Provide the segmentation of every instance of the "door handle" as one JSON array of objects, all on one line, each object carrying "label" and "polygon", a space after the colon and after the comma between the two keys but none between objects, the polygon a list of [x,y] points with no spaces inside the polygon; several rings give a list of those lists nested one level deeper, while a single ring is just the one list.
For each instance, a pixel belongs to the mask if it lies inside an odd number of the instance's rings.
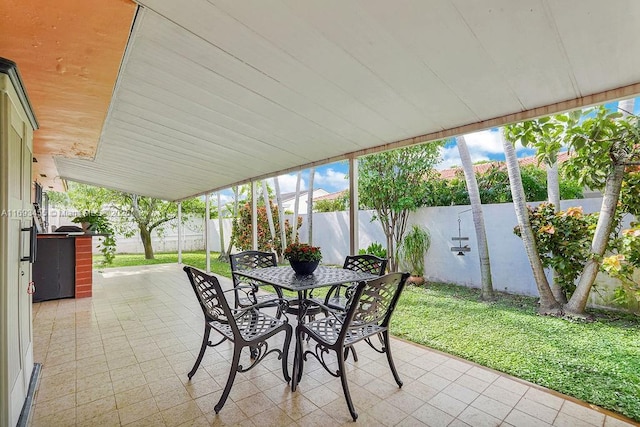
[{"label": "door handle", "polygon": [[30,227],[25,227],[21,228],[21,232],[30,232],[30,240],[29,255],[21,257],[21,261],[27,261],[31,263],[35,262],[36,255],[37,237],[36,228],[34,224]]}]

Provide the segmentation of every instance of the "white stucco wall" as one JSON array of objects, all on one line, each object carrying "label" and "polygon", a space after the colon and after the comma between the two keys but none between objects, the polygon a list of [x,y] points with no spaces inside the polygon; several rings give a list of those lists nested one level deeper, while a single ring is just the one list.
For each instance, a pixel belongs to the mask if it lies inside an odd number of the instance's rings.
[{"label": "white stucco wall", "polygon": [[[431,247],[425,259],[425,275],[428,280],[453,283],[480,288],[481,280],[476,238],[470,206],[423,208],[410,215],[409,225],[417,223],[427,227],[431,231],[432,241]],[[495,290],[532,296],[538,295],[533,275],[520,238],[513,234],[513,229],[517,222],[512,203],[483,205],[491,262],[493,285]],[[328,213],[315,213],[313,217],[313,244],[322,248],[323,263],[341,265],[349,250],[349,221],[348,212],[332,212]],[[378,242],[385,246],[385,237],[378,221],[371,221],[374,211],[359,211],[360,238],[358,247],[365,248],[373,242]],[[202,219],[192,219],[183,230],[183,250],[204,250],[204,228]],[[598,292],[591,292],[590,305],[611,306],[612,288],[616,286],[616,281],[601,273],[596,282]],[[177,229],[168,225],[164,237],[154,236],[153,243],[155,251],[177,251]],[[142,253],[143,248],[139,237],[126,238],[117,235],[117,252]],[[562,201],[562,209],[574,206],[583,206],[585,213],[600,211],[601,198]],[[450,248],[459,244],[451,239],[458,236],[458,215],[459,211],[461,220],[461,234],[470,239],[462,243],[470,245],[471,251],[460,257]],[[218,229],[218,219],[210,221],[210,251],[220,252],[220,239]],[[232,220],[224,219],[223,226],[225,249],[228,245],[232,227]],[[308,242],[308,225],[306,214],[300,214],[304,221],[299,232],[301,241]]]}]

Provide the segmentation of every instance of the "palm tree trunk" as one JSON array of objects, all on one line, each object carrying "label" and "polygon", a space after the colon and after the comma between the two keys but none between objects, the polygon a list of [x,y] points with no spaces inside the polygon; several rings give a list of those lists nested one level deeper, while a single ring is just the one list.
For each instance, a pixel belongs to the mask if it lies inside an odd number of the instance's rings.
[{"label": "palm tree trunk", "polygon": [[560,208],[560,196],[559,183],[558,166],[556,161],[551,165],[546,165],[547,183],[548,197],[548,201],[554,205],[555,212],[559,212]]},{"label": "palm tree trunk", "polygon": [[[559,185],[558,166],[556,161],[551,165],[547,164],[546,166],[548,201],[553,204],[556,213],[560,211],[560,194]],[[558,284],[557,272],[553,269],[553,282],[550,284],[552,292],[555,298],[560,304],[564,304],[567,302],[566,293]]]},{"label": "palm tree trunk", "polygon": [[561,306],[555,299],[549,285],[538,253],[536,244],[529,219],[519,166],[514,146],[504,136],[504,131],[501,127],[500,134],[503,143],[513,202],[525,250],[529,260],[540,298],[540,304],[538,310],[541,314],[558,314],[561,310]]},{"label": "palm tree trunk", "polygon": [[615,165],[606,182],[602,205],[593,239],[592,244],[591,251],[594,256],[590,259],[586,263],[575,290],[569,301],[565,307],[565,313],[573,315],[582,315],[586,307],[589,294],[600,267],[600,261],[607,247],[610,233],[614,218],[615,211],[617,206],[625,169],[625,165]]},{"label": "palm tree trunk", "polygon": [[[586,263],[575,290],[571,298],[565,307],[565,311],[569,314],[577,316],[583,315],[588,301],[588,297],[600,267],[600,261],[607,247],[616,209],[621,189],[622,182],[624,178],[625,166],[621,164],[615,164],[606,181],[604,194],[598,221],[592,242],[591,251],[594,256]],[[618,108],[624,117],[633,113],[635,102],[634,98],[619,101]]]},{"label": "palm tree trunk", "polygon": [[494,299],[492,283],[490,260],[483,214],[479,190],[470,155],[464,136],[459,136],[456,140],[464,171],[466,184],[470,199],[478,247],[478,253],[480,262],[481,282],[481,299],[486,300],[490,300]]},{"label": "palm tree trunk", "polygon": [[[263,197],[265,205],[266,212],[270,233],[272,244],[275,240],[276,234],[273,216],[271,208],[271,204],[266,180],[262,180],[262,185]],[[277,251],[275,247],[273,249]]]},{"label": "palm tree trunk", "polygon": [[284,251],[287,246],[286,233],[285,220],[283,207],[278,177],[274,177],[274,187],[276,195],[276,201],[278,212],[278,218],[280,230],[280,234],[281,248],[278,252],[278,261],[281,262],[284,260],[283,257]]},{"label": "palm tree trunk", "polygon": [[[238,186],[234,186],[232,189],[234,193],[234,202],[233,215],[234,221],[238,216],[239,204],[238,200],[239,196]],[[231,254],[233,246],[234,241],[233,236],[231,237],[229,243],[228,248],[226,252],[228,256]]]}]

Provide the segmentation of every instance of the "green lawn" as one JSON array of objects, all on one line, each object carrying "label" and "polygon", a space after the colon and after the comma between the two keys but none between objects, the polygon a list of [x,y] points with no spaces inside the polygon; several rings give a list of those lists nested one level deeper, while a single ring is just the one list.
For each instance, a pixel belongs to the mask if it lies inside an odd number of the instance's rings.
[{"label": "green lawn", "polygon": [[[430,284],[427,288],[408,287],[401,298],[392,322],[392,334],[515,376],[619,413],[640,422],[640,317],[601,311],[591,311],[594,320],[590,322],[571,322],[556,318],[536,315],[536,299],[503,294],[496,303],[479,302],[477,290],[447,284]],[[113,266],[121,266],[177,262],[177,254],[156,254],[156,260],[147,261],[140,255],[122,255],[118,254]],[[204,268],[204,252],[183,253],[183,263]],[[214,273],[230,277],[229,265],[217,261],[217,254],[211,254],[211,268]]]}]

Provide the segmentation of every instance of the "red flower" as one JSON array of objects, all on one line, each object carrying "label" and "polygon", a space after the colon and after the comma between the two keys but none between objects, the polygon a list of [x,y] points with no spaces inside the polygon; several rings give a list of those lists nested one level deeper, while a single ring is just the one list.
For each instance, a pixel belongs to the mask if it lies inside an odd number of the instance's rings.
[{"label": "red flower", "polygon": [[285,250],[284,253],[285,259],[296,261],[319,261],[323,258],[319,247],[314,247],[309,245],[305,243],[296,243],[298,242],[290,244]]}]

